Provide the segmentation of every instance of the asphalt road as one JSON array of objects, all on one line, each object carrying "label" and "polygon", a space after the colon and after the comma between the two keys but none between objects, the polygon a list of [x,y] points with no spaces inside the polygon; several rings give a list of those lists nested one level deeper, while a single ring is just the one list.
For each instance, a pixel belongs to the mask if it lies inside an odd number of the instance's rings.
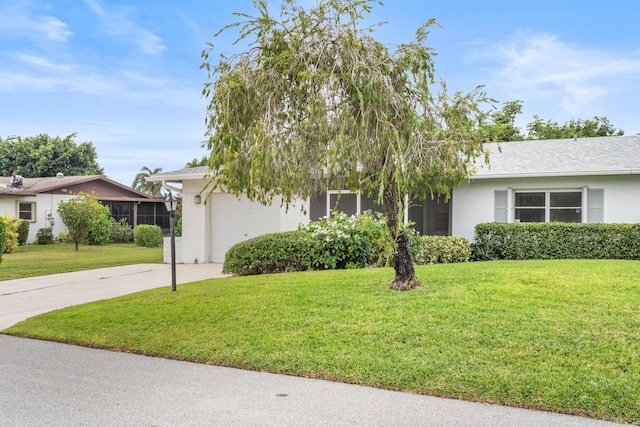
[{"label": "asphalt road", "polygon": [[0,335],[0,426],[259,426],[388,426],[561,427],[603,427],[617,425],[591,419],[492,405],[401,393],[353,385],[175,361]]}]

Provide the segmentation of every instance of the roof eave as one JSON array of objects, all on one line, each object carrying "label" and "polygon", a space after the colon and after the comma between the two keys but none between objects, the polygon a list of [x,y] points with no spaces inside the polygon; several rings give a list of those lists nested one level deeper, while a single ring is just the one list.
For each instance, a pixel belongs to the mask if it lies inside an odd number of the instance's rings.
[{"label": "roof eave", "polygon": [[595,176],[618,175],[640,175],[640,169],[621,169],[617,170],[599,170],[577,171],[555,172],[540,172],[532,173],[534,172],[516,173],[489,173],[470,176],[472,180],[485,179],[498,179],[521,178],[535,178],[556,177],[579,176]]}]

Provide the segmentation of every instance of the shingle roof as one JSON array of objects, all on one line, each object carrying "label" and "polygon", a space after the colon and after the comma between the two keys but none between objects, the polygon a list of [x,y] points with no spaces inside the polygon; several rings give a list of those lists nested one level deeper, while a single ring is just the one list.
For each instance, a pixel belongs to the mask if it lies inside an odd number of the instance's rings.
[{"label": "shingle roof", "polygon": [[490,166],[484,165],[482,159],[477,160],[477,172],[471,179],[522,177],[601,175],[640,174],[640,135],[626,136],[548,140],[521,141],[485,144],[485,148],[489,151]]},{"label": "shingle roof", "polygon": [[23,189],[15,189],[9,186],[10,181],[10,177],[0,177],[0,196],[7,195],[35,196],[36,194],[43,193],[94,181],[102,181],[112,186],[118,187],[141,199],[153,199],[154,197],[112,180],[102,175],[91,175],[87,176],[64,176],[61,180],[56,177],[23,178]]}]

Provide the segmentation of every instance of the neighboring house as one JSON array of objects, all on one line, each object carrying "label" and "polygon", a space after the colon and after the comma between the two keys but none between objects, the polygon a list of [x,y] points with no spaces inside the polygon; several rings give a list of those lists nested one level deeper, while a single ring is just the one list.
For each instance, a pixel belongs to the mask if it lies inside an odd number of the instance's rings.
[{"label": "neighboring house", "polygon": [[157,224],[167,231],[169,227],[169,217],[163,202],[163,198],[154,197],[99,175],[91,176],[68,176],[36,178],[24,178],[23,188],[12,188],[8,186],[9,177],[0,177],[0,215],[7,214],[30,222],[28,242],[35,242],[37,231],[42,228],[52,227],[54,236],[67,231],[57,212],[58,204],[71,198],[82,192],[95,195],[101,203],[109,207],[111,216],[118,220],[125,218],[130,225],[134,226],[140,224]]},{"label": "neighboring house", "polygon": [[[490,153],[490,168],[478,160],[477,172],[467,183],[453,189],[451,199],[446,201],[440,196],[413,205],[405,211],[405,219],[414,222],[417,230],[426,235],[451,235],[473,239],[475,225],[486,222],[546,222],[550,221],[581,222],[640,223],[640,136],[524,141],[484,145]],[[285,210],[276,199],[270,207],[249,201],[245,198],[219,192],[206,195],[208,168],[200,167],[156,174],[147,180],[169,184],[182,183],[183,219],[182,237],[177,244],[178,262],[223,262],[226,251],[235,243],[263,234],[294,229],[300,224],[328,215],[334,207],[351,214],[377,208],[374,201],[355,193],[331,191]]]}]

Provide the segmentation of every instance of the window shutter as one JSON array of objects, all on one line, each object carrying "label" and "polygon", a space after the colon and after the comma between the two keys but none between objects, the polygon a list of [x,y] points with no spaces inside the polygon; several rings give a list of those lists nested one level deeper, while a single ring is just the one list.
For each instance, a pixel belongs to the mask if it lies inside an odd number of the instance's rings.
[{"label": "window shutter", "polygon": [[494,192],[494,222],[508,222],[508,194],[507,190],[499,190]]},{"label": "window shutter", "polygon": [[603,210],[604,200],[604,189],[590,189],[588,192],[588,223],[600,223],[604,222]]}]

